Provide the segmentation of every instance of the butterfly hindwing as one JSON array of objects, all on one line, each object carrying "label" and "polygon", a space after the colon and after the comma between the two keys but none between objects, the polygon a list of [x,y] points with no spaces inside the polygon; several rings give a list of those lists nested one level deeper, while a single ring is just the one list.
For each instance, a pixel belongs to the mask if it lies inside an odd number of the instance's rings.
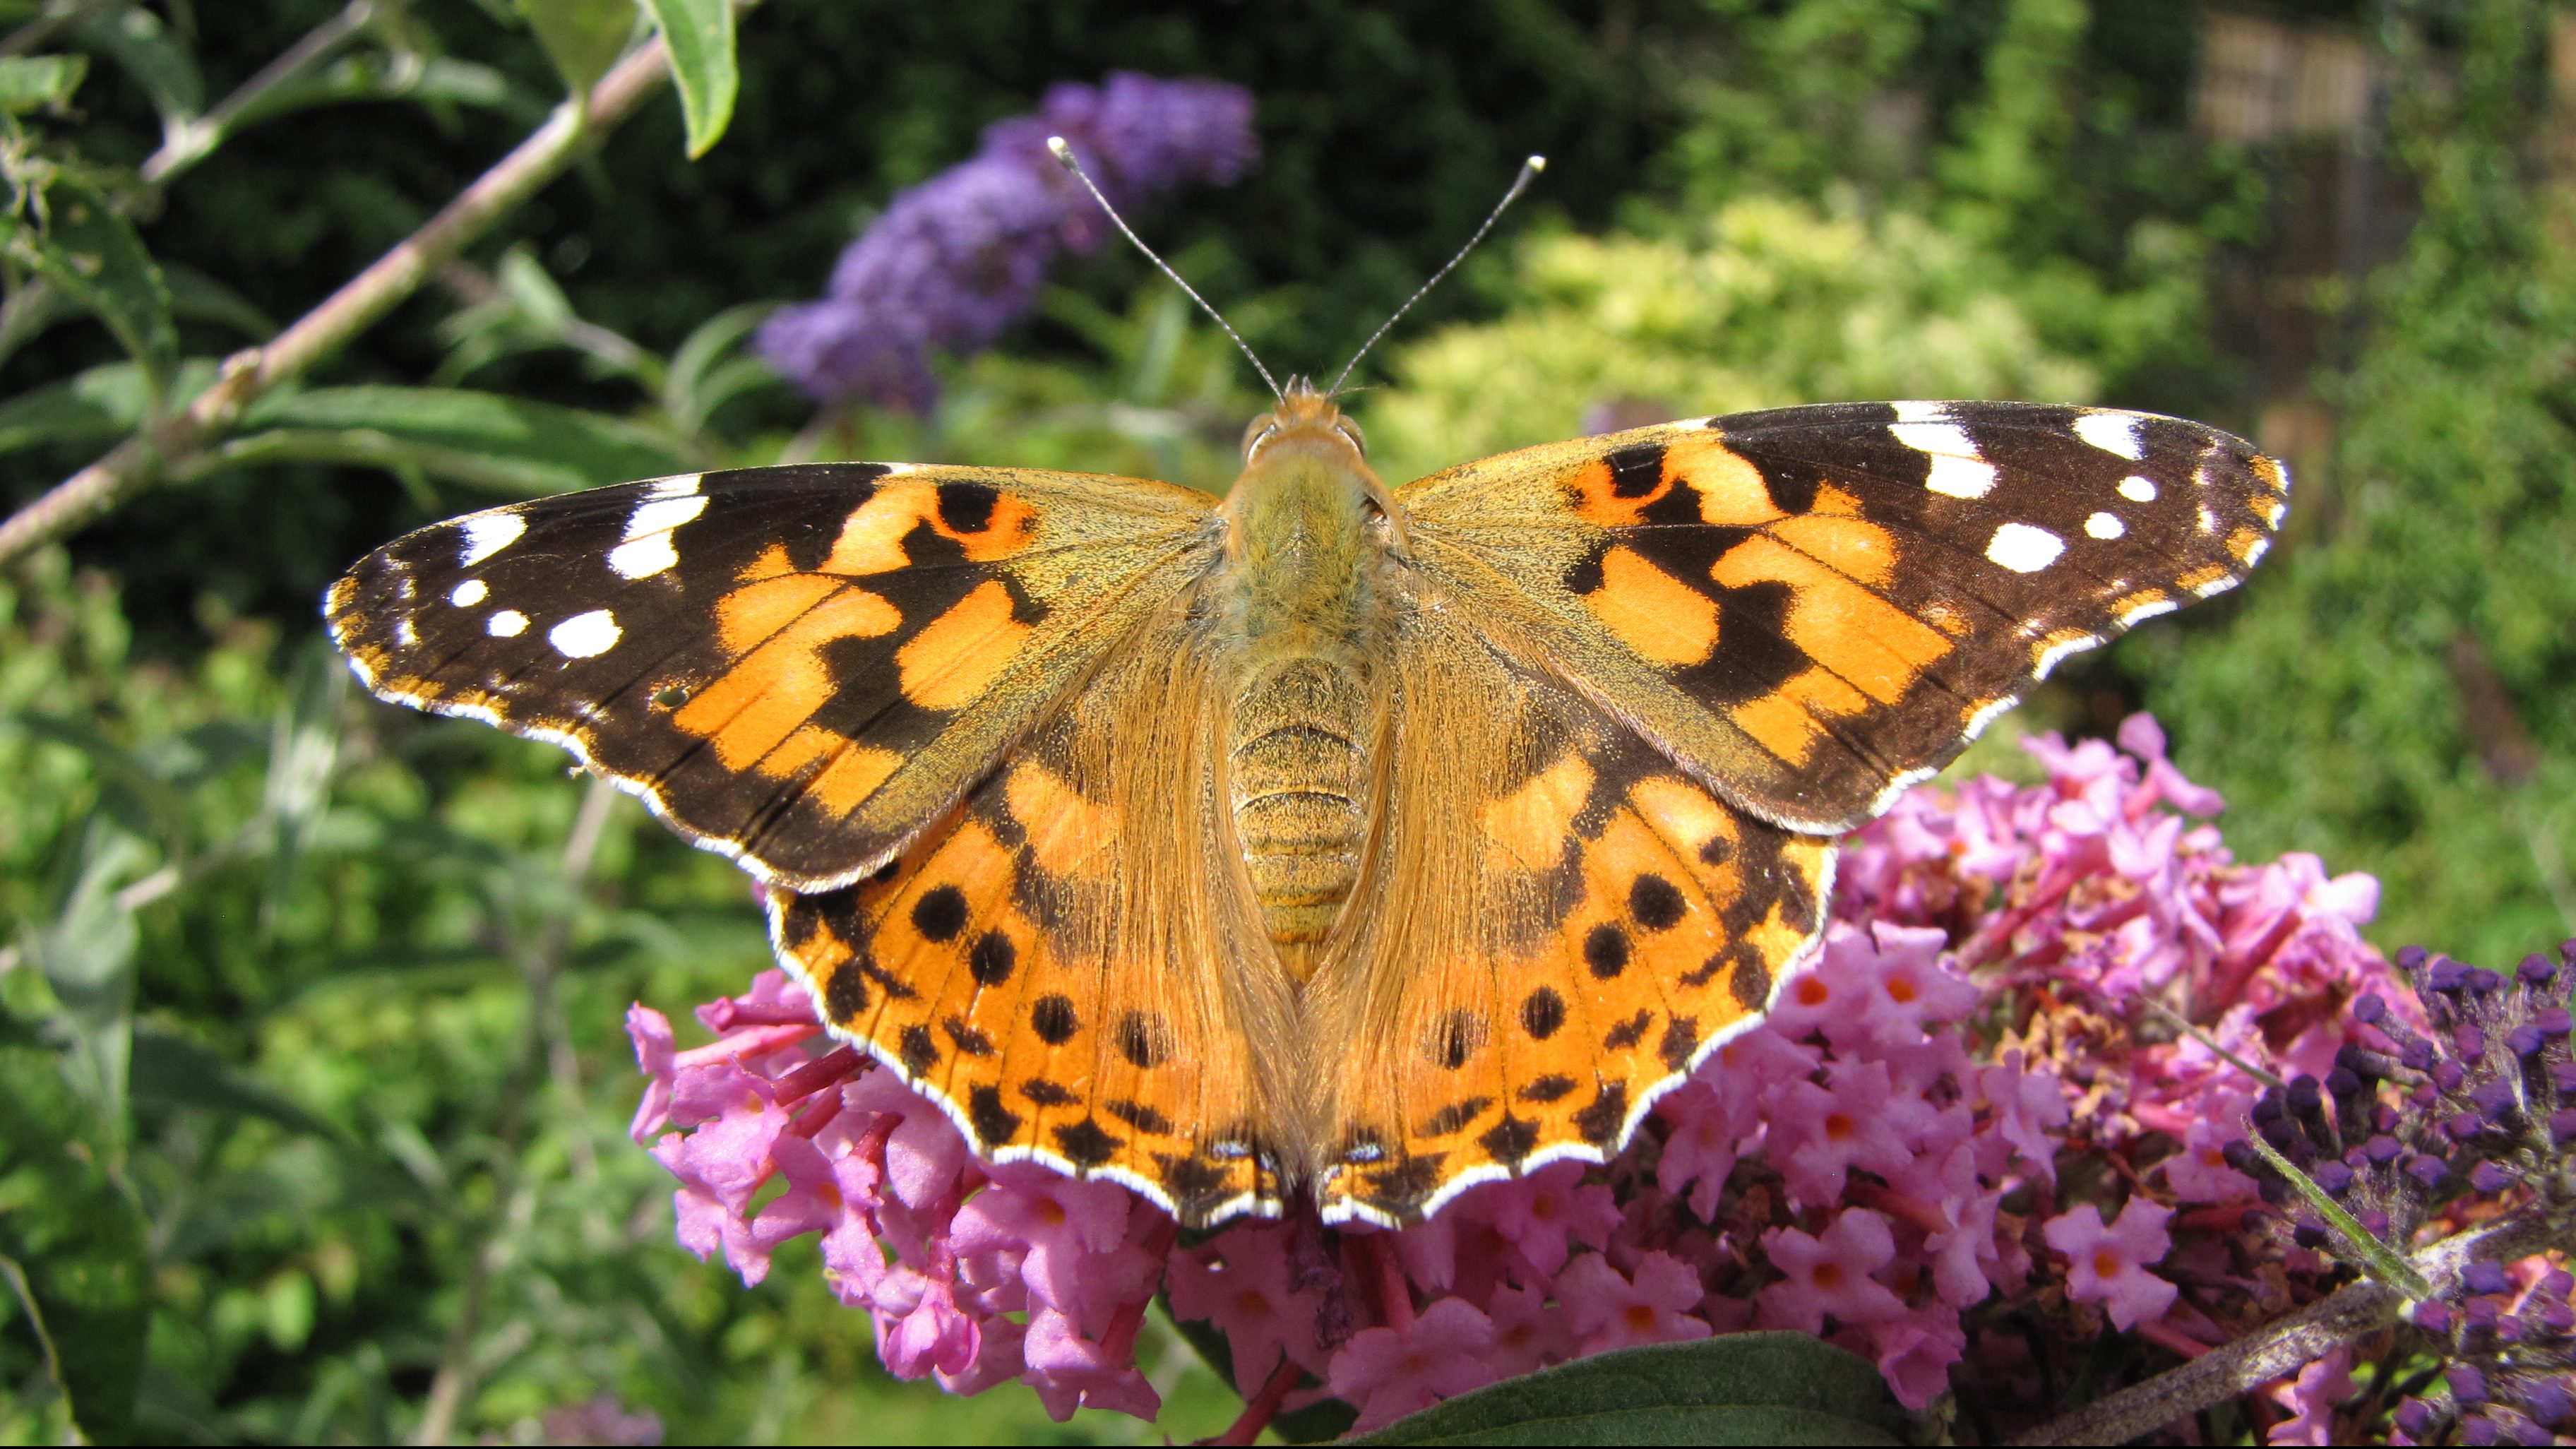
[{"label": "butterfly hindwing", "polygon": [[1848,829],[1943,763],[2069,653],[2099,645],[2137,622],[2235,585],[2265,551],[2286,507],[2287,473],[2236,437],[2187,421],[2130,412],[2012,403],[1896,403],[1799,407],[1654,427],[1500,455],[1404,487],[1417,566],[1463,597],[1494,639],[1559,669],[1734,801],[1778,823],[1816,832]]},{"label": "butterfly hindwing", "polygon": [[1322,1156],[1310,1166],[1325,1219],[1401,1224],[1431,1213],[1464,1187],[1567,1158],[1602,1162],[1624,1145],[1653,1100],[1726,1039],[1761,1018],[1776,986],[1814,947],[1830,885],[1831,845],[1730,808],[1629,728],[1564,684],[1509,660],[1448,611],[1420,610],[1398,630],[1383,807],[1365,873],[1303,1008],[1321,1100],[1313,1111]]},{"label": "butterfly hindwing", "polygon": [[861,1045],[944,1107],[988,1159],[1044,1161],[1070,1174],[1122,1181],[1195,1226],[1246,1211],[1278,1212],[1283,1103],[1255,1065],[1288,1059],[1291,1006],[1283,982],[1267,964],[1240,865],[1225,855],[1227,835],[1214,816],[1220,738],[1205,657],[1180,610],[1167,610],[1122,639],[1079,690],[933,830],[875,878],[829,893],[772,897],[773,935],[782,959],[808,984],[834,1033]]},{"label": "butterfly hindwing", "polygon": [[686,834],[780,884],[819,889],[870,870],[969,787],[1107,645],[1204,566],[1209,497],[1141,480],[1036,471],[825,463],[688,475],[497,508],[411,533],[365,558],[326,595],[325,616],[370,688],[384,697],[562,743],[639,795]]}]

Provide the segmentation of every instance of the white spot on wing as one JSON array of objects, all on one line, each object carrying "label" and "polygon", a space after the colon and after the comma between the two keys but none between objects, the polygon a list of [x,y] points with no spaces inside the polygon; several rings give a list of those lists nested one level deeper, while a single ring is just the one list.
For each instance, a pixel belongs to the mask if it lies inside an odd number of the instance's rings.
[{"label": "white spot on wing", "polygon": [[1946,455],[1933,456],[1925,487],[1930,491],[1963,499],[1981,498],[1992,488],[1997,476],[1994,466],[1981,461]]},{"label": "white spot on wing", "polygon": [[465,538],[458,566],[470,568],[515,542],[526,530],[525,520],[516,513],[503,511],[484,514],[466,518],[459,524]]},{"label": "white spot on wing", "polygon": [[2143,459],[2145,450],[2140,430],[2140,419],[2134,414],[2108,412],[2084,413],[2074,421],[2073,430],[2080,439],[2098,449],[2134,461]]},{"label": "white spot on wing", "polygon": [[2180,607],[2176,601],[2165,599],[2139,605],[2118,617],[2123,628],[2132,627],[2147,619],[2176,611]]},{"label": "white spot on wing", "polygon": [[2196,587],[2194,591],[2200,597],[2207,598],[2226,591],[2236,586],[2239,581],[2236,577],[2224,575]]},{"label": "white spot on wing", "polygon": [[2053,564],[2065,549],[2064,541],[2047,530],[2016,522],[2008,522],[1998,527],[1987,546],[1985,555],[1989,561],[2018,573],[2035,573]]},{"label": "white spot on wing", "polygon": [[2139,475],[2132,475],[2123,479],[2117,486],[2118,493],[2124,498],[2137,503],[2152,503],[2158,495],[2157,485],[2152,479]]},{"label": "white spot on wing", "polygon": [[2245,552],[2243,560],[2245,566],[2250,569],[2267,553],[2271,542],[2267,539],[2258,538],[2249,545]]},{"label": "white spot on wing", "polygon": [[2125,526],[2122,520],[2110,512],[2098,511],[2088,517],[2085,528],[2087,535],[2098,540],[2113,540],[2125,535]]},{"label": "white spot on wing", "polygon": [[679,559],[667,533],[658,533],[617,545],[607,556],[607,563],[612,572],[625,579],[639,579],[659,573],[676,565]]},{"label": "white spot on wing", "polygon": [[1947,417],[1947,404],[1933,401],[1897,401],[1888,405],[1894,410],[1898,422],[1903,423],[1939,422]]},{"label": "white spot on wing", "polygon": [[470,607],[479,603],[488,595],[488,588],[484,581],[477,579],[469,579],[457,585],[451,592],[449,602],[456,607]]},{"label": "white spot on wing", "polygon": [[1965,428],[1951,423],[1902,421],[1889,425],[1889,432],[1902,444],[1929,457],[1930,466],[1925,485],[1929,491],[1963,499],[1981,498],[1995,485],[1996,469],[1984,461]]},{"label": "white spot on wing", "polygon": [[589,658],[605,652],[616,644],[623,633],[609,610],[591,610],[571,617],[555,625],[548,633],[549,642],[559,653],[572,658]]},{"label": "white spot on wing", "polygon": [[648,499],[659,500],[688,497],[698,494],[703,475],[692,474],[675,476],[654,481],[648,492]]},{"label": "white spot on wing", "polygon": [[488,618],[486,625],[487,633],[493,637],[502,638],[515,637],[525,631],[529,621],[522,612],[512,609],[505,609],[496,612]]},{"label": "white spot on wing", "polygon": [[1936,456],[1949,455],[1974,460],[1982,457],[1966,430],[1957,424],[1913,421],[1901,421],[1890,425],[1888,431],[1902,444],[1916,451]]},{"label": "white spot on wing", "polygon": [[622,578],[635,579],[651,576],[676,565],[679,559],[670,538],[670,531],[700,516],[709,501],[702,495],[691,494],[683,496],[656,496],[637,506],[625,525],[623,542],[608,554],[608,567]]}]

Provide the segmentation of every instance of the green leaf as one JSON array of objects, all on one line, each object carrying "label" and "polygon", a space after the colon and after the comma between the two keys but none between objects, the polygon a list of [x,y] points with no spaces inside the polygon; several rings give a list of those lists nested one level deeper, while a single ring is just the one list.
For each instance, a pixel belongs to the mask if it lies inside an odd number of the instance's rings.
[{"label": "green leaf", "polygon": [[20,114],[65,104],[87,74],[88,58],[80,54],[0,57],[0,112]]},{"label": "green leaf", "polygon": [[721,138],[732,117],[739,86],[732,0],[639,0],[652,14],[663,35],[673,75],[682,97],[688,155],[692,160],[703,155]]},{"label": "green leaf", "polygon": [[636,16],[629,0],[517,0],[520,11],[575,97],[584,97],[624,49],[634,30]]},{"label": "green leaf", "polygon": [[132,1197],[107,1169],[100,1121],[65,1081],[50,1052],[0,1047],[0,1273],[40,1332],[47,1373],[66,1397],[75,1421],[93,1442],[121,1442],[130,1436],[136,1387],[143,1364],[149,1278],[144,1220]]},{"label": "green leaf", "polygon": [[131,1087],[135,1104],[164,1111],[187,1108],[265,1119],[294,1132],[315,1135],[349,1147],[341,1131],[192,1038],[142,1026],[134,1032]]},{"label": "green leaf", "polygon": [[27,952],[52,990],[60,1009],[48,1028],[66,1046],[60,1073],[93,1104],[106,1128],[121,1135],[129,1087],[134,960],[140,937],[134,914],[120,890],[149,863],[153,853],[144,841],[103,816],[93,815],[81,841],[82,857],[51,921],[27,934]]},{"label": "green leaf", "polygon": [[1912,1426],[1872,1364],[1802,1333],[1736,1333],[1689,1344],[1658,1345],[1599,1355],[1477,1390],[1350,1441],[1361,1444],[1892,1444],[1904,1442]]},{"label": "green leaf", "polygon": [[59,177],[45,191],[49,223],[41,232],[16,217],[0,220],[0,236],[63,295],[98,317],[154,380],[166,379],[176,364],[178,345],[170,289],[160,269],[130,222],[94,187],[70,177]]},{"label": "green leaf", "polygon": [[124,70],[146,92],[167,130],[204,112],[204,81],[193,57],[151,8],[141,5],[124,5],[92,16],[72,26],[67,34],[83,48],[106,56]]},{"label": "green leaf", "polygon": [[553,492],[688,471],[688,460],[638,426],[602,414],[463,389],[356,386],[271,395],[244,414],[245,434],[217,450],[220,461],[233,464],[301,459],[415,466],[427,474],[522,492]]},{"label": "green leaf", "polygon": [[[151,393],[148,379],[136,363],[120,362],[94,367],[69,378],[21,393],[0,403],[0,453],[46,444],[101,444],[133,431],[144,423]],[[170,389],[171,405],[182,406],[215,379],[217,365],[207,358],[184,361]]]}]

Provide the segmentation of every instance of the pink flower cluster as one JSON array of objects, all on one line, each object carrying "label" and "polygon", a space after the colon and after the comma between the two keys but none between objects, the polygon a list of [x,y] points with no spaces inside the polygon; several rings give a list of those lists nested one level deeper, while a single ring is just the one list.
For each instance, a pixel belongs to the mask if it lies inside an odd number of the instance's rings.
[{"label": "pink flower cluster", "polygon": [[2355,932],[2377,903],[2368,877],[2328,878],[2313,856],[2238,866],[2205,823],[2220,802],[2172,768],[2154,723],[2138,715],[2109,743],[2029,742],[2049,780],[2027,788],[1990,778],[1914,792],[1846,845],[1834,920],[1818,961],[1787,986],[1770,1023],[1730,1043],[1661,1104],[1628,1152],[1604,1168],[1565,1163],[1466,1193],[1430,1223],[1395,1233],[1249,1221],[1183,1249],[1170,1219],[1124,1189],[974,1160],[945,1116],[894,1078],[820,1037],[804,997],[775,973],[697,1013],[716,1041],[680,1052],[665,1018],[639,1005],[628,1020],[649,1085],[633,1131],[676,1176],[680,1241],[759,1282],[780,1242],[820,1232],[827,1275],[843,1301],[870,1312],[888,1370],[968,1393],[1017,1377],[1060,1419],[1081,1404],[1152,1416],[1158,1400],[1132,1361],[1140,1318],[1159,1292],[1176,1319],[1204,1321],[1225,1338],[1250,1433],[1281,1407],[1339,1398],[1366,1429],[1508,1375],[1610,1349],[1768,1327],[1822,1335],[1876,1361],[1897,1399],[1918,1409],[1955,1386],[2005,1419],[2046,1397],[2029,1325],[2039,1322],[2076,1357],[2107,1331],[2188,1356],[2315,1291],[2326,1264],[2237,1227],[2260,1196],[2224,1159],[2252,1092],[2219,1051],[2285,1070],[2327,1070],[2343,1001],[2393,979]]}]

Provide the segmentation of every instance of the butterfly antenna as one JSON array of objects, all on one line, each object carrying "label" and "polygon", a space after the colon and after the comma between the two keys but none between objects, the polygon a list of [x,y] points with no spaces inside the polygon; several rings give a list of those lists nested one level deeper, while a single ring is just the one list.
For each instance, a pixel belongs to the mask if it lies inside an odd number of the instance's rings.
[{"label": "butterfly antenna", "polygon": [[1168,277],[1223,330],[1248,359],[1277,399],[1284,401],[1284,394],[1271,373],[1241,336],[1218,311],[1136,234],[1084,170],[1067,142],[1061,136],[1049,136],[1047,145],[1052,154],[1079,181],[1122,234],[1150,261]]},{"label": "butterfly antenna", "polygon": [[1506,210],[1529,186],[1545,168],[1546,159],[1542,154],[1528,157],[1513,183],[1463,247],[1411,295],[1363,344],[1336,376],[1326,396],[1337,395],[1357,364],[1407,312],[1464,260],[1484,238]]}]

